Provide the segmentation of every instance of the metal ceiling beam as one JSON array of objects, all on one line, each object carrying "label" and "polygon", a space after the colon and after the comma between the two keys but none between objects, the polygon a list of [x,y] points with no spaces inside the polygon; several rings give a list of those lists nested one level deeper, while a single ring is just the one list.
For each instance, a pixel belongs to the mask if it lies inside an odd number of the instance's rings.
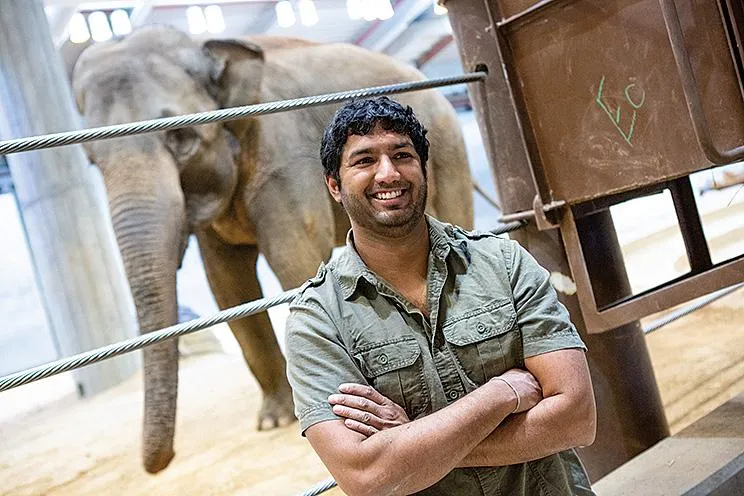
[{"label": "metal ceiling beam", "polygon": [[415,61],[415,66],[420,69],[421,68],[435,57],[441,52],[452,42],[454,38],[452,34],[446,34],[441,37],[428,49],[421,54]]},{"label": "metal ceiling beam", "polygon": [[405,31],[392,43],[387,48],[385,52],[395,57],[413,63],[425,52],[431,48],[441,37],[451,33],[449,22],[445,17],[436,16],[425,18],[414,23],[411,28]]},{"label": "metal ceiling beam", "polygon": [[249,23],[244,26],[246,34],[262,34],[269,30],[276,22],[276,19],[274,3],[273,2],[263,10]]},{"label": "metal ceiling beam", "polygon": [[130,16],[130,20],[133,28],[143,25],[145,22],[156,2],[155,0],[143,0],[135,3],[132,12]]},{"label": "metal ceiling beam", "polygon": [[353,43],[377,52],[385,52],[388,47],[409,27],[411,23],[423,14],[429,9],[433,9],[433,0],[401,0],[394,5],[395,15],[388,20],[384,21],[376,21]]}]

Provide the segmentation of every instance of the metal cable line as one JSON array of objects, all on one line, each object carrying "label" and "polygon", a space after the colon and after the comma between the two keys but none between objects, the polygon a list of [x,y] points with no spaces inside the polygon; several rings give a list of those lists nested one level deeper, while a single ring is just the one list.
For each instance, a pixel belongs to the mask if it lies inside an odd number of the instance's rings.
[{"label": "metal cable line", "polygon": [[[133,338],[61,359],[1,377],[0,378],[0,392],[23,385],[64,372],[72,370],[140,349],[153,344],[172,338],[192,333],[212,326],[216,324],[246,317],[263,311],[273,306],[290,302],[298,293],[301,288],[295,288],[271,298],[264,298],[243,304],[218,312],[212,316],[200,318],[144,334]],[[500,234],[521,228],[526,222],[516,221],[490,230],[495,234]]]},{"label": "metal cable line", "polygon": [[94,128],[0,141],[0,155],[50,148],[93,141],[181,128],[216,122],[223,122],[311,107],[341,102],[357,98],[364,98],[389,94],[396,94],[478,81],[486,77],[486,72],[474,72],[458,76],[454,76],[359,89],[259,104],[221,109],[211,111]]},{"label": "metal cable line", "polygon": [[298,294],[298,289],[294,289],[270,298],[264,298],[236,306],[219,312],[210,317],[201,318],[148,333],[116,343],[112,344],[8,375],[0,378],[0,392],[64,372],[102,361],[120,355],[131,352],[168,339],[192,333],[212,326],[216,324],[249,316],[264,311],[270,307],[291,301]]}]

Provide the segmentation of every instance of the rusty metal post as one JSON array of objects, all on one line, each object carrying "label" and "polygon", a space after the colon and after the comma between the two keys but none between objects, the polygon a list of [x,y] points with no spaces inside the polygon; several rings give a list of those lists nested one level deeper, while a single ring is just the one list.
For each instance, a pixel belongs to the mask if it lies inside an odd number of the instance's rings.
[{"label": "rusty metal post", "polygon": [[[596,440],[592,446],[581,449],[579,453],[592,481],[595,481],[668,435],[668,428],[643,333],[639,323],[635,322],[601,334],[587,334],[576,296],[559,293],[560,300],[568,309],[574,322],[589,350],[587,355],[593,383],[598,413],[598,427]],[[599,296],[613,299],[629,293],[628,281],[622,266],[612,262],[622,259],[614,230],[608,230],[612,223],[608,210],[581,219],[582,228],[593,234],[587,241],[587,253],[593,254],[587,264],[603,266],[602,280],[593,280]],[[570,271],[558,230],[539,231],[531,225],[511,235],[519,242],[549,271],[569,275]]]},{"label": "rusty metal post", "polygon": [[[579,451],[592,481],[596,480],[670,434],[641,327],[637,321],[601,334],[587,334],[577,296],[563,293],[559,297],[567,307],[588,348],[588,358],[598,409],[598,433],[594,445]],[[529,155],[531,142],[525,138],[524,108],[520,106],[518,88],[511,87],[504,69],[503,42],[496,32],[499,17],[497,2],[485,0],[450,0],[446,5],[465,71],[486,69],[490,75],[482,84],[470,86],[471,98],[505,213],[531,210],[537,189]],[[601,210],[577,219],[589,268],[601,266],[602,271],[591,270],[593,285],[599,302],[613,301],[631,293],[609,211]],[[567,275],[571,273],[559,230],[538,231],[532,224],[513,235],[548,270]]]}]

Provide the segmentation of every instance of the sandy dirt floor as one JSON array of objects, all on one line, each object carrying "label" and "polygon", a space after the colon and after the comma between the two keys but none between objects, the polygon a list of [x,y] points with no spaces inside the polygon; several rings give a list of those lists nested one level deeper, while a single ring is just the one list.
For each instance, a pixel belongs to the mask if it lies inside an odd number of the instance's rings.
[{"label": "sandy dirt floor", "polygon": [[[296,425],[268,432],[257,432],[253,424],[258,407],[259,389],[238,355],[212,354],[182,360],[175,458],[170,467],[157,476],[146,475],[140,466],[139,449],[141,406],[141,377],[135,376],[117,388],[90,399],[65,398],[41,410],[7,420],[0,424],[0,495],[81,495],[119,494],[138,495],[204,494],[239,495],[257,494],[296,495],[329,475],[305,440],[299,437]],[[740,290],[683,319],[649,335],[648,341],[668,418],[674,433],[744,390],[744,344],[740,325],[744,303],[744,290]],[[0,394],[0,404],[13,401],[14,395],[32,394],[31,385]],[[324,494],[337,495],[342,491],[335,489]]]},{"label": "sandy dirt floor", "polygon": [[[256,432],[254,424],[259,402],[258,387],[239,356],[231,354],[210,354],[182,359],[175,458],[170,467],[157,476],[146,475],[140,466],[139,445],[142,402],[141,377],[136,376],[110,391],[81,401],[68,394],[47,405],[13,415],[13,406],[40,392],[63,388],[69,376],[52,378],[0,394],[0,495],[82,495],[119,494],[133,495],[294,495],[329,476],[325,468],[298,433],[296,425],[268,432]],[[744,341],[741,324],[744,313],[744,288],[649,335],[647,339],[671,430],[676,432],[744,390]],[[653,250],[641,243],[626,252],[626,259],[634,264],[656,265],[652,252],[668,258],[664,250]],[[740,228],[715,238],[723,249],[744,238]],[[738,206],[729,214],[743,215]],[[324,494],[342,494],[337,488]]]}]

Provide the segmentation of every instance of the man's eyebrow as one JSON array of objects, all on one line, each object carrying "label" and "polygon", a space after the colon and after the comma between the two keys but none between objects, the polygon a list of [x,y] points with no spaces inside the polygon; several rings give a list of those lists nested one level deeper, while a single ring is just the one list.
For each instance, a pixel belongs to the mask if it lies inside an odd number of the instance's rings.
[{"label": "man's eyebrow", "polygon": [[[370,154],[374,153],[374,148],[372,147],[365,148],[353,151],[349,156],[349,160],[359,155]],[[413,144],[409,141],[402,141],[393,145],[391,148],[395,150],[408,147],[413,147]]]},{"label": "man's eyebrow", "polygon": [[370,154],[374,151],[372,147],[366,147],[368,148],[359,149],[354,151],[349,155],[349,159],[351,159],[355,157],[356,156],[366,154]]}]

